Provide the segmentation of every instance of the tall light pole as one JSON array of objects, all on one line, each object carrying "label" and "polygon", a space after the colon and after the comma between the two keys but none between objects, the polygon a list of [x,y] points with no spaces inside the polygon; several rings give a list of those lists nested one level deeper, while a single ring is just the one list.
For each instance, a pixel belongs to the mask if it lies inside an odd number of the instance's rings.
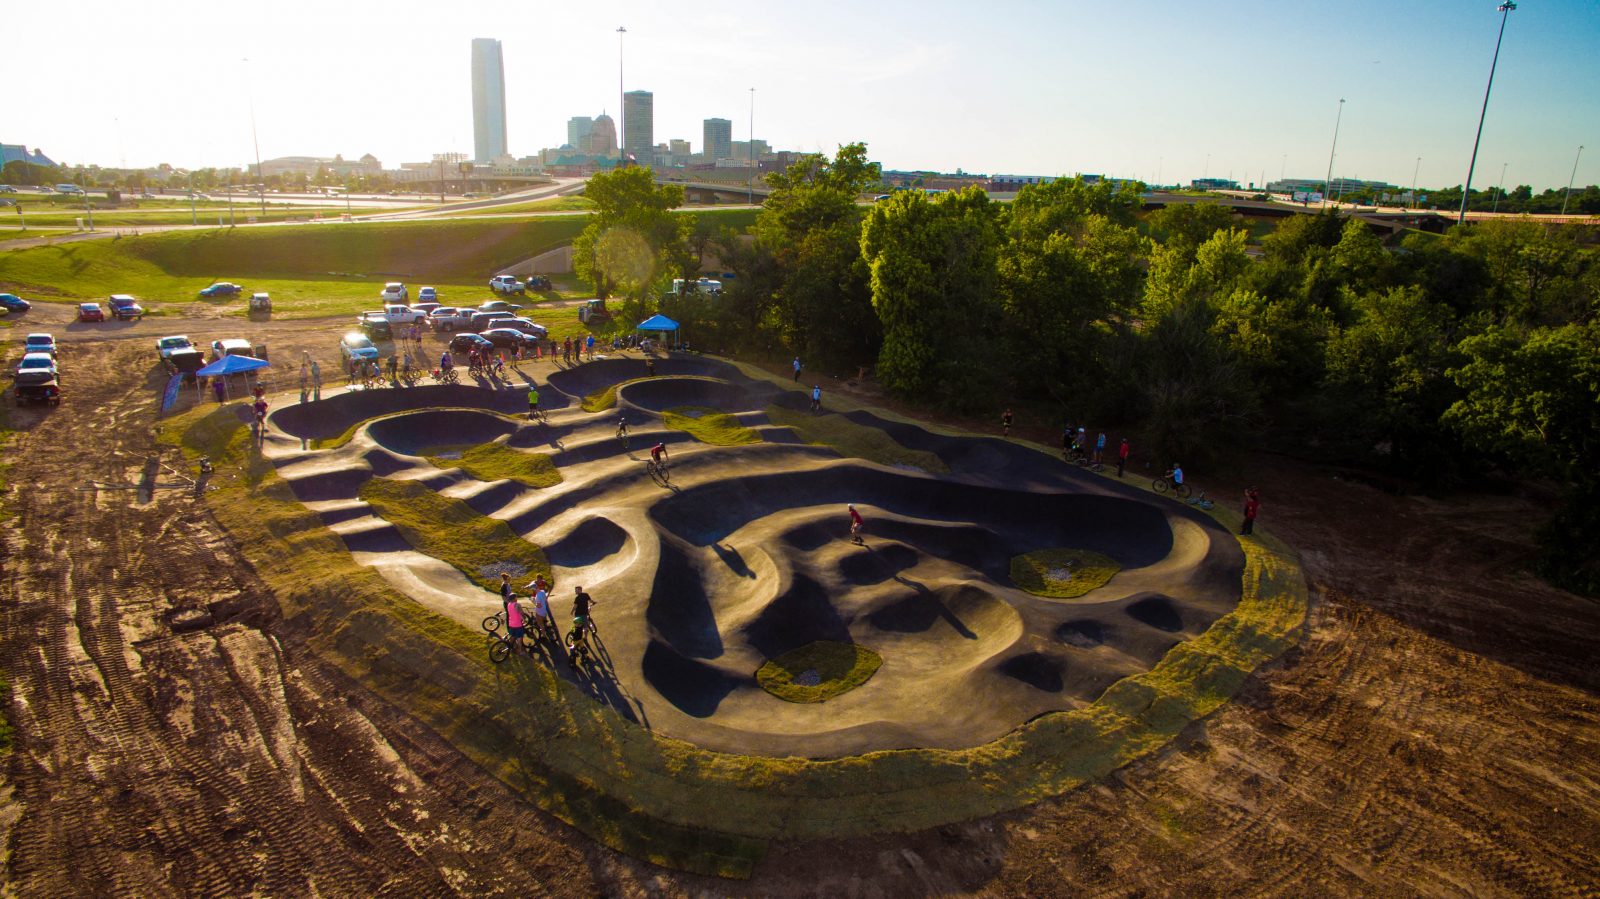
[{"label": "tall light pole", "polygon": [[1492,211],[1497,213],[1499,200],[1503,195],[1503,186],[1508,163],[1503,163],[1502,172],[1499,181],[1493,206]]},{"label": "tall light pole", "polygon": [[1421,157],[1417,157],[1416,164],[1414,167],[1413,184],[1411,193],[1412,203],[1412,208],[1416,208],[1417,184],[1418,174],[1420,170],[1420,165]]},{"label": "tall light pole", "polygon": [[750,87],[750,110],[748,152],[752,169],[747,186],[748,190],[747,205],[753,205],[753,183],[757,170],[754,151],[753,132],[753,123],[755,87]]},{"label": "tall light pole", "polygon": [[619,114],[617,118],[617,125],[619,152],[619,168],[626,158],[625,129],[625,95],[623,65],[623,37],[628,29],[620,25],[616,30],[619,36]]},{"label": "tall light pole", "polygon": [[[253,103],[253,78],[250,73],[254,70],[247,68],[247,92],[252,128],[252,136],[257,168],[256,173],[259,186],[258,199],[259,197],[262,218],[264,222],[266,217],[264,173],[262,169],[255,113]],[[248,67],[249,59],[245,57],[244,61]]]},{"label": "tall light pole", "polygon": [[1497,9],[1502,12],[1502,20],[1497,39],[1479,122],[1466,181],[1463,187],[1461,207],[1458,217],[1458,224],[1464,223],[1466,209],[1470,192],[1470,186],[1482,132],[1502,39],[1509,13],[1517,8],[1514,0],[1505,0]]},{"label": "tall light pole", "polygon": [[1562,211],[1562,215],[1566,214],[1571,191],[1575,177],[1576,171],[1584,146],[1580,145],[1578,149],[1571,175],[1569,177],[1569,183],[1563,203]]},{"label": "tall light pole", "polygon": [[1327,206],[1331,192],[1331,174],[1337,147],[1337,140],[1342,119],[1342,109],[1346,99],[1342,98],[1339,101],[1338,112],[1336,116],[1336,125],[1331,148],[1327,175],[1325,179],[1324,199],[1323,204]]}]

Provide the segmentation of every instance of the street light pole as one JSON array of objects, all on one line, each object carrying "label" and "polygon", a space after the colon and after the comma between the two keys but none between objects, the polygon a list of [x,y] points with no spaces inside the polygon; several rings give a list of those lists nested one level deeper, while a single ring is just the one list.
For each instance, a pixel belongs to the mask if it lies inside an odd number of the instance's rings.
[{"label": "street light pole", "polygon": [[1503,195],[1503,186],[1505,178],[1505,173],[1509,163],[1503,163],[1502,171],[1497,188],[1496,195],[1493,206],[1492,212],[1497,213],[1499,200]]},{"label": "street light pole", "polygon": [[1416,209],[1417,184],[1417,180],[1420,169],[1420,165],[1421,157],[1417,157],[1416,164],[1414,167],[1413,184],[1411,193],[1412,197],[1412,208]]},{"label": "street light pole", "polygon": [[1325,179],[1324,199],[1323,204],[1327,206],[1331,192],[1331,174],[1337,147],[1337,140],[1342,119],[1342,109],[1346,99],[1342,98],[1339,101],[1338,112],[1336,116],[1336,125],[1331,148],[1327,175]]},{"label": "street light pole", "polygon": [[626,159],[625,126],[625,93],[624,70],[624,36],[628,30],[620,25],[616,30],[619,36],[619,114],[617,118],[617,130],[619,158],[618,162],[619,168]]},{"label": "street light pole", "polygon": [[1571,175],[1569,177],[1569,183],[1563,203],[1562,211],[1562,215],[1566,214],[1571,191],[1575,178],[1576,171],[1584,146],[1580,145],[1578,149]]},{"label": "street light pole", "polygon": [[[264,173],[262,169],[256,120],[253,103],[253,79],[249,73],[254,70],[247,69],[247,91],[252,129],[252,135],[257,169],[256,173],[259,186],[258,195],[263,222],[266,218]],[[245,58],[244,62],[248,65],[249,59]]]},{"label": "street light pole", "polygon": [[753,123],[755,87],[750,87],[750,109],[748,150],[752,169],[747,186],[748,190],[747,205],[753,205],[753,182],[758,168],[755,160],[753,136]]},{"label": "street light pole", "polygon": [[1502,20],[1497,39],[1479,122],[1466,181],[1463,187],[1461,206],[1458,218],[1458,224],[1464,223],[1471,182],[1488,103],[1502,39],[1509,13],[1517,8],[1514,0],[1505,0],[1497,9],[1502,12]]}]

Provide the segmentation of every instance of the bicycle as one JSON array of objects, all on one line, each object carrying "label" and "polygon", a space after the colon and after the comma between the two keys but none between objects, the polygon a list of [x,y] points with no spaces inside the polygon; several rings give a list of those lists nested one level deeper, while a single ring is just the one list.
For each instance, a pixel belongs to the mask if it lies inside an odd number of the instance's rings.
[{"label": "bicycle", "polygon": [[1203,510],[1209,510],[1213,508],[1215,504],[1203,491],[1197,496],[1187,500],[1188,504],[1196,506]]},{"label": "bicycle", "polygon": [[588,641],[591,634],[598,638],[597,630],[590,617],[575,616],[572,629],[566,637],[565,648],[571,665],[575,669],[583,665],[592,665],[595,660],[594,652]]},{"label": "bicycle", "polygon": [[1158,477],[1152,481],[1152,489],[1159,494],[1166,494],[1169,490],[1177,497],[1183,499],[1189,498],[1192,488],[1186,483],[1179,483],[1172,481],[1173,472],[1169,469],[1164,476]]},{"label": "bicycle", "polygon": [[616,437],[620,443],[624,452],[627,452],[629,448],[629,435],[625,426],[617,428]]},{"label": "bicycle", "polygon": [[670,486],[670,472],[668,467],[668,463],[664,461],[660,462],[651,459],[646,461],[647,470],[655,483],[660,486],[665,488]]},{"label": "bicycle", "polygon": [[455,367],[445,369],[435,369],[432,374],[434,381],[440,384],[454,385],[458,383],[459,379]]}]

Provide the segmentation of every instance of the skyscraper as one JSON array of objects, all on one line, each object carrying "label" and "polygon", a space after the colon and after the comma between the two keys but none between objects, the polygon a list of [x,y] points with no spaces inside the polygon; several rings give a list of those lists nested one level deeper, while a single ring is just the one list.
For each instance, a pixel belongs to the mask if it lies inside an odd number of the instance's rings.
[{"label": "skyscraper", "polygon": [[623,97],[624,102],[623,117],[624,138],[623,143],[625,155],[631,155],[642,165],[651,165],[655,143],[653,137],[653,93],[641,91],[626,92]]},{"label": "skyscraper", "polygon": [[474,136],[474,156],[477,161],[486,162],[507,154],[506,115],[503,58],[500,40],[492,39],[473,39],[472,44],[472,77]]},{"label": "skyscraper", "polygon": [[567,127],[567,144],[577,150],[587,152],[588,142],[593,131],[594,119],[586,116],[577,116],[569,119]]},{"label": "skyscraper", "polygon": [[703,153],[708,162],[731,157],[731,121],[719,118],[704,119]]},{"label": "skyscraper", "polygon": [[578,148],[591,155],[608,157],[615,154],[618,146],[615,123],[609,115],[603,113],[597,117],[593,121],[587,146]]}]

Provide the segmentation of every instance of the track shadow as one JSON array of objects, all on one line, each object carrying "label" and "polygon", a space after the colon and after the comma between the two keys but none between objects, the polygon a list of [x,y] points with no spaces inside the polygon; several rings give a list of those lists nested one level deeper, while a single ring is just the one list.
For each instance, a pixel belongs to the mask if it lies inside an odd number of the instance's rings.
[{"label": "track shadow", "polygon": [[658,566],[645,613],[646,621],[667,645],[685,657],[714,658],[723,654],[724,647],[711,606],[699,573],[681,549],[663,541]]},{"label": "track shadow", "polygon": [[871,613],[867,620],[881,630],[902,633],[918,633],[926,631],[937,621],[942,619],[963,639],[976,640],[977,636],[950,608],[943,597],[919,582],[897,575],[892,580],[916,591],[913,595]]},{"label": "track shadow", "polygon": [[756,575],[748,566],[737,549],[731,546],[724,547],[721,543],[714,543],[710,546],[724,564],[738,577],[750,579],[755,579]]},{"label": "track shadow", "polygon": [[819,583],[807,577],[796,576],[790,588],[769,603],[742,631],[747,642],[767,658],[773,658],[801,646],[820,640],[847,643],[852,642],[846,623],[835,608],[826,591]]},{"label": "track shadow", "polygon": [[660,695],[686,714],[698,718],[707,718],[715,713],[722,700],[738,686],[739,682],[710,665],[682,656],[658,641],[652,640],[646,647],[641,661],[643,676]]}]

